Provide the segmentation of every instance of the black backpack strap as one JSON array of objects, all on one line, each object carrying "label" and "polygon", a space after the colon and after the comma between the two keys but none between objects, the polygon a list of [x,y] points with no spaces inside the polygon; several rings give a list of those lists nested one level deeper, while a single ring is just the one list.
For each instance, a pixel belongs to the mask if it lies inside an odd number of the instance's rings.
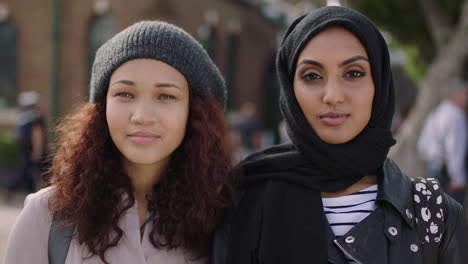
[{"label": "black backpack strap", "polygon": [[413,180],[413,189],[414,205],[416,217],[416,221],[423,252],[424,260],[425,264],[438,264],[438,252],[440,243],[445,230],[444,223],[444,219],[446,211],[444,200],[442,194],[441,187],[438,180],[433,178],[417,178]]},{"label": "black backpack strap", "polygon": [[65,226],[61,225],[57,217],[54,217],[51,226],[48,239],[48,250],[49,264],[65,264],[66,259],[70,245],[74,230],[74,226]]}]

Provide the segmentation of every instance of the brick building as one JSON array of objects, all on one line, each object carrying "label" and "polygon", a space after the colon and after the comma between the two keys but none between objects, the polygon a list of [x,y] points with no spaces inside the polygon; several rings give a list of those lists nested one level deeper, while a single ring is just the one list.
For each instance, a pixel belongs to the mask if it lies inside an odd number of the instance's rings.
[{"label": "brick building", "polygon": [[[114,34],[135,22],[146,19],[164,20],[182,27],[202,42],[219,67],[227,82],[229,93],[229,109],[236,109],[243,101],[250,101],[256,104],[261,118],[268,112],[269,119],[276,119],[276,114],[270,114],[276,107],[277,91],[274,72],[274,57],[280,26],[263,15],[250,1],[236,0],[82,0],[0,0],[0,90],[0,114],[5,117],[8,109],[14,108],[16,95],[19,91],[34,90],[39,91],[44,97],[52,117],[60,117],[68,113],[74,105],[87,99],[90,67],[94,53],[98,46]],[[273,124],[271,120],[265,122]]]}]

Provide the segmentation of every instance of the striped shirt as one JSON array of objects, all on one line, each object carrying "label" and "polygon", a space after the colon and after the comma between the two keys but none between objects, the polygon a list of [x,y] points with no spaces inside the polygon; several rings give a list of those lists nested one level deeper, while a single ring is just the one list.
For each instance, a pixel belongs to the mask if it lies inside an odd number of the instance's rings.
[{"label": "striped shirt", "polygon": [[[336,237],[340,237],[344,235],[353,227],[360,222],[376,209],[375,201],[376,201],[378,186],[374,185],[355,193],[343,196],[331,198],[322,198],[323,208],[324,206],[324,212],[331,227]],[[350,264],[355,263],[351,259],[347,259]]]}]

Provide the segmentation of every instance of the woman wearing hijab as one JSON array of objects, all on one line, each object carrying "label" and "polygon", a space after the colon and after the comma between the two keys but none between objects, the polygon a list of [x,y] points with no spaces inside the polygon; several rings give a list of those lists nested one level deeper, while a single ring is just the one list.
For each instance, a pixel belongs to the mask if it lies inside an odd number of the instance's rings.
[{"label": "woman wearing hijab", "polygon": [[116,35],[100,47],[94,60],[90,91],[90,102],[85,103],[63,121],[58,129],[58,146],[50,172],[50,186],[28,196],[25,205],[10,234],[5,259],[6,264],[49,263],[85,264],[117,263],[154,264],[158,263],[177,264],[206,264],[211,248],[212,233],[220,218],[222,210],[229,204],[234,189],[228,176],[230,163],[223,112],[226,96],[224,81],[218,69],[198,42],[180,27],[160,21],[142,21],[131,26]]},{"label": "woman wearing hijab", "polygon": [[242,162],[234,173],[241,172],[242,182],[235,204],[227,214],[215,237],[213,263],[266,263],[270,264],[281,263],[373,263],[403,264],[408,263],[462,263],[452,259],[462,249],[455,242],[462,233],[460,228],[463,221],[463,207],[441,192],[435,180],[420,180],[416,185],[387,157],[390,147],[396,143],[390,131],[394,108],[394,91],[388,49],[382,36],[374,24],[359,12],[343,7],[324,7],[299,18],[288,28],[277,57],[277,70],[281,86],[280,106],[293,144],[276,146],[254,154]]}]

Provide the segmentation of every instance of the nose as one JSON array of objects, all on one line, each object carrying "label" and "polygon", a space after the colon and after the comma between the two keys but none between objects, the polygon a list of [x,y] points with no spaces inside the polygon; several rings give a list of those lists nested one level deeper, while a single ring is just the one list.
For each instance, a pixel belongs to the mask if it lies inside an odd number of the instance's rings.
[{"label": "nose", "polygon": [[142,125],[150,125],[155,123],[157,118],[154,109],[155,105],[150,103],[152,102],[146,102],[143,100],[137,101],[134,105],[130,121],[135,124]]},{"label": "nose", "polygon": [[324,104],[335,106],[340,104],[344,102],[345,96],[344,88],[338,81],[331,79],[330,78],[324,88],[324,92],[322,100]]}]

